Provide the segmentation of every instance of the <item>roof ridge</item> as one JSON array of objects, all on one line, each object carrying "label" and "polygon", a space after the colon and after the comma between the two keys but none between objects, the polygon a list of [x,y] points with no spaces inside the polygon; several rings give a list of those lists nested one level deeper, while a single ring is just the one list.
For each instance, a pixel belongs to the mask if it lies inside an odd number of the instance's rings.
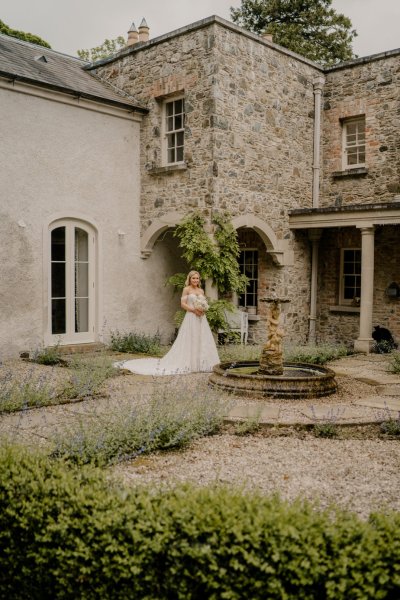
[{"label": "roof ridge", "polygon": [[0,32],[0,37],[7,41],[12,41],[19,44],[27,46],[36,48],[43,52],[47,52],[58,55],[67,57],[78,62],[83,63],[82,66],[89,64],[91,62],[80,58],[81,57],[72,56],[68,54],[37,44],[23,40],[14,36],[8,35]]}]

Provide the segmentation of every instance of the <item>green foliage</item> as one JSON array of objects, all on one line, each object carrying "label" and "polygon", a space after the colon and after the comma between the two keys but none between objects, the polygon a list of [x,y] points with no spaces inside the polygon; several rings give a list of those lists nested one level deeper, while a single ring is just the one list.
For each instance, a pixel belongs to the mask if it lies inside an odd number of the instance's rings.
[{"label": "green foliage", "polygon": [[184,382],[176,382],[155,387],[150,397],[128,399],[120,404],[112,414],[104,413],[97,414],[95,419],[82,418],[78,426],[74,424],[64,435],[57,434],[54,440],[53,456],[62,457],[79,464],[94,463],[102,465],[136,457],[153,451],[174,448],[181,448],[197,437],[214,434],[219,428],[227,411],[227,403],[221,399],[219,394],[209,389],[207,385],[197,385],[195,389],[188,389]]},{"label": "green foliage", "polygon": [[381,432],[391,437],[400,437],[400,412],[398,418],[390,418],[385,421],[381,423],[380,428]]},{"label": "green foliage", "polygon": [[167,285],[171,285],[174,289],[175,292],[180,292],[184,289],[186,280],[187,274],[183,273],[176,273],[167,279],[166,284]]},{"label": "green foliage", "polygon": [[262,345],[243,345],[229,344],[222,346],[219,350],[219,354],[221,362],[231,362],[233,363],[243,361],[249,362],[254,361],[258,361],[260,358],[262,350]]},{"label": "green foliage", "polygon": [[338,436],[338,428],[336,423],[330,422],[332,423],[321,423],[315,424],[313,428],[313,432],[316,437],[325,438],[334,438]]},{"label": "green foliage", "polygon": [[234,22],[255,33],[266,31],[273,35],[273,41],[303,56],[326,65],[330,65],[348,60],[355,57],[352,48],[352,42],[357,33],[352,27],[350,19],[332,9],[332,0],[241,0],[241,8],[231,8],[231,15]]},{"label": "green foliage", "polygon": [[24,41],[39,45],[50,49],[52,47],[48,43],[38,36],[33,34],[17,30],[11,28],[2,21],[0,19],[0,33],[23,40]]},{"label": "green foliage", "polygon": [[89,49],[83,49],[77,50],[77,54],[81,59],[92,62],[105,58],[117,52],[122,48],[126,46],[126,42],[123,36],[119,36],[116,38],[111,40],[107,39],[100,45],[96,47]]},{"label": "green foliage", "polygon": [[193,269],[199,271],[203,279],[212,278],[220,293],[222,294],[234,291],[241,292],[245,290],[248,279],[240,273],[237,259],[240,252],[236,232],[227,215],[215,215],[212,220],[214,227],[215,244],[205,229],[205,218],[198,213],[190,216],[176,227],[174,234],[179,240],[179,246],[183,249],[182,256]]},{"label": "green foliage", "polygon": [[35,349],[31,354],[31,360],[36,363],[50,366],[55,365],[61,364],[65,364],[65,361],[62,359],[59,344],[53,347],[40,347]]},{"label": "green foliage", "polygon": [[346,356],[351,352],[343,345],[322,344],[320,345],[291,346],[284,348],[284,358],[286,362],[295,362],[322,365],[330,361]]},{"label": "green foliage", "polygon": [[240,600],[248,597],[254,600],[386,600],[398,598],[400,587],[400,514],[374,514],[365,522],[348,513],[316,510],[314,506],[298,502],[291,504],[255,493],[251,494],[224,487],[195,488],[191,486],[157,489],[138,487],[129,490],[118,486],[93,467],[72,467],[26,451],[3,447],[0,452],[0,558],[2,570],[0,597],[10,600],[40,600],[51,598],[66,600],[106,598],[112,600],[155,599],[198,600],[202,598]]},{"label": "green foliage", "polygon": [[161,349],[160,344],[160,336],[158,333],[151,336],[146,334],[133,332],[121,333],[117,330],[110,333],[110,348],[115,351],[126,353],[139,353],[157,355],[159,354]]},{"label": "green foliage", "polygon": [[6,372],[1,374],[0,381],[0,412],[11,412],[32,407],[38,407],[50,405],[58,402],[59,392],[53,384],[51,375],[36,375],[33,371],[27,373],[22,377],[15,377],[12,372]]},{"label": "green foliage", "polygon": [[110,377],[115,375],[119,372],[113,365],[110,359],[104,356],[100,356],[96,358],[87,359],[77,356],[69,363],[72,371],[64,388],[61,393],[62,397],[66,399],[79,399],[97,395],[101,392],[101,388],[104,382]]},{"label": "green foliage", "polygon": [[389,371],[396,374],[400,374],[400,352],[398,351],[393,351],[391,354],[389,365]]}]

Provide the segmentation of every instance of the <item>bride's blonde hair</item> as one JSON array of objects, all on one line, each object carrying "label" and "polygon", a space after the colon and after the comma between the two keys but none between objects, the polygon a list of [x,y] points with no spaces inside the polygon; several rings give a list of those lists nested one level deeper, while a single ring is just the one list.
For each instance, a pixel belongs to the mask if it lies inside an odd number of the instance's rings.
[{"label": "bride's blonde hair", "polygon": [[193,275],[198,275],[201,281],[201,277],[199,272],[195,270],[193,270],[189,272],[185,281],[185,287],[191,285],[190,281]]}]

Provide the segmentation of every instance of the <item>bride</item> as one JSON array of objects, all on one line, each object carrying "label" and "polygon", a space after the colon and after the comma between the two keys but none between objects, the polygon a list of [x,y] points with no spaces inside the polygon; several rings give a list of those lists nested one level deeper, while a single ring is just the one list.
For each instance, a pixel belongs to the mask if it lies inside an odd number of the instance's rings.
[{"label": "bride", "polygon": [[138,374],[151,375],[166,375],[199,372],[209,372],[219,361],[216,345],[210,328],[204,313],[207,306],[204,293],[200,286],[200,274],[196,271],[190,271],[186,279],[181,299],[181,306],[186,312],[175,342],[167,354],[161,359],[151,358],[139,359],[126,361],[118,364],[120,368],[126,369]]}]

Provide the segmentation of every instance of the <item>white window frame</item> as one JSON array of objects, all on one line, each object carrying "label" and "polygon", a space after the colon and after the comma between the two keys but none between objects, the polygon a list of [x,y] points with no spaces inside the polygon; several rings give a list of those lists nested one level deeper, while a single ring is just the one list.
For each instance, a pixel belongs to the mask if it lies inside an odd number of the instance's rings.
[{"label": "white window frame", "polygon": [[[366,146],[365,141],[365,115],[354,117],[342,120],[342,161],[343,170],[347,170],[365,167]],[[349,164],[349,155],[356,153],[357,161],[354,163]],[[353,133],[349,131],[350,125],[355,130]]]},{"label": "white window frame", "polygon": [[240,272],[244,273],[242,266],[241,257],[242,253],[251,252],[256,253],[257,259],[255,263],[255,260],[252,264],[256,266],[256,276],[248,279],[256,281],[256,290],[255,294],[256,298],[255,297],[256,304],[247,304],[247,290],[243,293],[238,295],[238,305],[246,308],[250,306],[250,307],[254,306],[257,308],[258,304],[259,284],[259,248],[240,248],[240,255],[238,260],[239,264]]},{"label": "white window frame", "polygon": [[[357,247],[353,247],[351,248],[341,248],[340,263],[339,298],[339,305],[353,305],[358,306],[360,301],[361,293],[361,248]],[[358,269],[353,269],[354,273],[345,273],[345,265],[344,256],[346,251],[351,251],[359,253],[359,261],[353,261],[353,265],[354,263],[360,264],[358,273]],[[346,289],[345,282],[345,276],[355,276],[357,282],[352,286],[354,290],[359,290],[359,294],[354,294],[352,298],[345,298],[345,293]]]},{"label": "white window frame", "polygon": [[[48,230],[48,249],[46,253],[48,258],[48,292],[48,332],[46,336],[47,343],[54,344],[62,344],[89,343],[95,341],[96,305],[95,283],[96,263],[96,232],[88,223],[73,219],[59,219],[51,223]],[[66,231],[66,255],[65,259],[66,267],[66,332],[62,334],[52,333],[52,260],[51,247],[52,231],[60,227],[64,227]],[[83,229],[88,235],[88,260],[83,262],[88,262],[88,291],[89,295],[88,306],[88,331],[82,332],[75,332],[74,304],[75,296],[74,288],[75,284],[75,246],[74,242],[75,228]]]},{"label": "white window frame", "polygon": [[[163,141],[162,158],[163,165],[167,166],[180,164],[184,164],[185,134],[185,100],[183,95],[165,98],[163,101],[162,110],[162,137]],[[182,112],[176,112],[176,103],[182,100]],[[170,149],[174,150],[174,160],[171,160]],[[172,106],[173,110],[171,115],[168,114],[168,109]]]}]

